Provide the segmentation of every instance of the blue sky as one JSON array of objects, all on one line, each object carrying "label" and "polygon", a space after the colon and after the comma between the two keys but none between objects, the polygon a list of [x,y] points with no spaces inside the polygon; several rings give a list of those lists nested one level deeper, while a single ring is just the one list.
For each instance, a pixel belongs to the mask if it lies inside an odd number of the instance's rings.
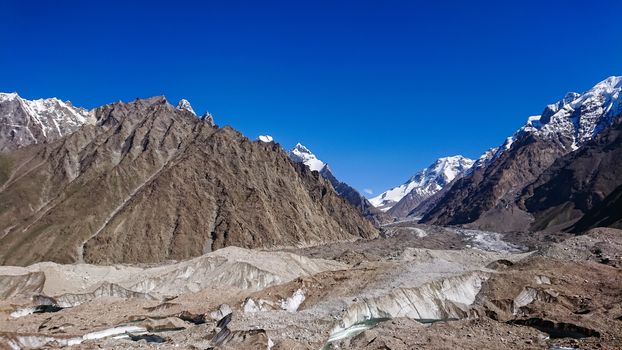
[{"label": "blue sky", "polygon": [[560,99],[568,91],[583,91],[610,75],[622,75],[622,2],[616,0],[588,1],[309,1],[101,1],[7,1],[1,4],[0,91],[16,91],[28,99],[55,96],[88,108],[115,101],[163,94],[174,104],[181,98],[189,99],[197,112],[211,111],[219,125],[231,125],[253,139],[260,134],[270,134],[287,149],[300,141],[329,163],[338,177],[361,190],[368,188],[377,193],[399,184],[438,157],[459,154],[475,158],[485,150],[499,144],[525,121],[528,115],[539,114],[547,104]]}]

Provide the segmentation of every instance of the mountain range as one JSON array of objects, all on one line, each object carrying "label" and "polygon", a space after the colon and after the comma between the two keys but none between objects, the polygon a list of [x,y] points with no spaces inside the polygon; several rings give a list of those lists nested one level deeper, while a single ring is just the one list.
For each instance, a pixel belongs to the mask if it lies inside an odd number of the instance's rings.
[{"label": "mountain range", "polygon": [[227,246],[258,248],[302,246],[377,236],[382,225],[407,217],[432,225],[454,225],[502,232],[525,231],[565,231],[580,232],[599,226],[621,227],[620,207],[622,179],[621,158],[622,106],[619,97],[622,86],[622,77],[610,77],[583,93],[569,93],[534,116],[499,146],[488,150],[476,161],[459,155],[441,158],[403,183],[369,200],[333,174],[332,168],[300,143],[287,152],[270,136],[262,135],[254,142],[228,126],[218,127],[208,112],[198,117],[189,102],[183,99],[174,107],[163,96],[115,103],[88,110],[54,98],[29,101],[12,92],[0,95],[0,263],[22,265],[39,261],[111,263],[156,262],[197,256]]},{"label": "mountain range", "polygon": [[458,155],[449,157],[440,158],[428,167],[420,171],[403,184],[386,191],[370,200],[370,202],[378,208],[396,217],[402,217],[406,216],[423,202],[432,196],[454,180],[455,178],[460,176],[473,165],[474,161],[462,156]]},{"label": "mountain range", "polygon": [[[610,77],[584,93],[567,93],[563,99],[546,107],[540,116],[529,117],[527,123],[522,127],[493,152],[488,152],[482,157],[485,161],[470,170],[461,178],[456,180],[432,208],[425,213],[422,222],[440,225],[464,225],[476,228],[505,231],[541,230],[547,228],[566,228],[571,222],[579,220],[585,212],[593,209],[622,182],[619,162],[611,160],[618,141],[615,135],[622,108],[619,97],[622,89],[622,77]],[[590,198],[581,204],[568,197],[578,188]],[[598,186],[605,178],[608,186]],[[565,203],[569,199],[573,204]]]},{"label": "mountain range", "polygon": [[[39,261],[111,263],[152,262],[193,257],[229,245],[252,248],[307,245],[377,236],[377,230],[350,205],[337,195],[329,182],[303,165],[290,160],[288,154],[274,143],[253,142],[230,127],[216,128],[211,117],[197,118],[188,104],[182,103],[175,109],[163,96],[101,106],[87,113],[93,117],[75,131],[55,140],[40,139],[22,139],[32,145],[0,153],[0,264],[23,265]],[[68,104],[58,103],[46,114],[19,116],[19,131],[40,128],[31,121],[41,116],[57,116]],[[4,117],[16,117],[15,112]],[[18,104],[29,105],[18,99]]]}]

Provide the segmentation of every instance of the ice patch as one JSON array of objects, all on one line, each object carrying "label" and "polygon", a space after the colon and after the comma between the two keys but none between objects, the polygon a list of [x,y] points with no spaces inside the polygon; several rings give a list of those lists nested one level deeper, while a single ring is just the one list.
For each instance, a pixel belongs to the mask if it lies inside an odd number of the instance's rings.
[{"label": "ice patch", "polygon": [[115,336],[114,339],[119,339],[127,337],[127,333],[138,334],[144,334],[148,332],[145,328],[136,326],[120,326],[99,331],[88,333],[80,337],[68,338],[64,338],[48,336],[22,335],[9,339],[8,344],[11,349],[17,350],[26,348],[29,349],[49,347],[61,347],[78,345],[87,340],[92,340]]},{"label": "ice patch", "polygon": [[246,300],[246,301],[243,305],[243,309],[244,313],[252,313],[260,311],[259,307],[257,305],[254,301],[254,300],[250,298]]},{"label": "ice patch", "polygon": [[476,230],[456,229],[456,233],[460,234],[466,238],[468,242],[467,247],[496,252],[518,253],[527,251],[527,248],[503,241],[500,233]]},{"label": "ice patch", "polygon": [[82,338],[84,340],[88,340],[99,339],[111,336],[115,336],[127,333],[136,333],[147,332],[147,329],[143,327],[133,326],[121,326],[94,332],[89,333],[85,334]]},{"label": "ice patch", "polygon": [[389,318],[378,318],[374,319],[370,319],[353,325],[345,329],[336,332],[331,334],[325,344],[321,349],[322,350],[332,349],[331,344],[337,341],[356,336],[357,335],[367,330],[372,328],[379,323],[386,321],[391,319]]},{"label": "ice patch", "polygon": [[260,135],[258,138],[259,141],[268,143],[269,142],[273,142],[274,140],[272,136],[268,135]]},{"label": "ice patch", "polygon": [[286,299],[281,301],[281,308],[289,312],[296,312],[301,304],[304,302],[305,298],[304,292],[300,289],[297,289],[292,296]]},{"label": "ice patch", "polygon": [[269,336],[268,339],[267,350],[271,350],[274,346],[275,345],[271,338]]},{"label": "ice patch", "polygon": [[26,316],[34,313],[35,309],[35,307],[26,307],[28,308],[23,308],[15,311],[10,314],[10,317],[13,318],[17,318]]},{"label": "ice patch", "polygon": [[371,298],[365,298],[361,301],[351,305],[342,315],[342,319],[335,324],[331,332],[331,337],[333,341],[354,332],[359,325],[363,327],[365,321],[380,319],[403,317],[427,322],[439,320],[460,319],[466,317],[470,314],[470,307],[482,287],[483,282],[489,278],[488,274],[480,272],[473,272],[465,275],[451,277],[431,282],[416,288],[397,288],[386,294]]},{"label": "ice patch", "polygon": [[532,288],[525,288],[520,292],[518,296],[516,296],[513,302],[513,314],[516,315],[521,307],[525,306],[533,302],[535,299],[537,295],[537,290],[536,290]]},{"label": "ice patch", "polygon": [[262,311],[266,311],[275,309],[274,305],[275,304],[270,301],[262,299],[260,299],[256,302],[251,298],[249,298],[244,302],[243,307],[243,311],[246,313],[252,313]]},{"label": "ice patch", "polygon": [[539,284],[551,284],[550,278],[546,276],[541,275],[537,275],[535,278],[536,283]]},{"label": "ice patch", "polygon": [[418,228],[411,227],[407,227],[407,229],[413,232],[417,237],[422,238],[428,236],[428,234],[425,230]]}]

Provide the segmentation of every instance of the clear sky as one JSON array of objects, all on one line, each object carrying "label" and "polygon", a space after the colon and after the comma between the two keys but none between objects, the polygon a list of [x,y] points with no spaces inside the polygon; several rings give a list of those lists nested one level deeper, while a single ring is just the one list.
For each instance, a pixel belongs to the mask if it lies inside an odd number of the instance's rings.
[{"label": "clear sky", "polygon": [[622,0],[492,1],[233,1],[48,1],[4,0],[0,5],[0,91],[16,91],[25,98],[58,97],[88,108],[115,101],[163,94],[173,103],[186,97],[199,114],[209,109],[219,125],[230,125],[254,139],[259,134],[272,134],[286,149],[301,141],[331,166],[337,176],[360,190],[371,189],[376,193],[399,184],[438,157],[459,154],[474,158],[502,141],[525,122],[527,116],[541,113],[546,104],[559,100],[567,91],[583,91],[610,75],[622,75]]}]

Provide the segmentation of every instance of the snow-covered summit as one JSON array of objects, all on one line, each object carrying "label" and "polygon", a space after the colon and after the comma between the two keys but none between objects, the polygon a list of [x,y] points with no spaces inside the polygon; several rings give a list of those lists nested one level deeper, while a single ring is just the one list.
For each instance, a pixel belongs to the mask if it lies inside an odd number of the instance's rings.
[{"label": "snow-covered summit", "polygon": [[273,142],[273,137],[269,135],[260,135],[258,138],[259,141],[268,143],[269,142]]},{"label": "snow-covered summit", "polygon": [[178,103],[176,107],[177,109],[182,110],[186,110],[190,112],[196,116],[196,114],[191,105],[189,101],[185,99],[181,99]]},{"label": "snow-covered summit", "polygon": [[95,124],[95,118],[91,112],[79,107],[74,107],[71,103],[54,98],[31,100],[23,99],[16,93],[0,93],[0,151],[18,148],[32,144],[53,141],[75,131],[84,124]]},{"label": "snow-covered summit", "polygon": [[0,93],[0,103],[7,101],[13,100],[19,97],[17,93],[13,92],[14,93]]},{"label": "snow-covered summit", "polygon": [[412,191],[416,191],[419,196],[424,197],[428,197],[439,191],[452,180],[466,171],[474,164],[474,160],[458,155],[438,159],[428,167],[420,171],[403,184],[386,191],[369,200],[374,206],[384,211],[387,211],[404,197]]},{"label": "snow-covered summit", "polygon": [[613,118],[622,112],[622,103],[619,98],[622,90],[622,76],[612,76],[602,81],[589,90],[581,94],[574,92],[567,93],[560,101],[547,106],[541,115],[529,117],[526,124],[510,137],[508,137],[502,146],[497,150],[495,157],[508,150],[517,139],[530,135],[543,139],[561,139],[570,151],[575,150],[596,136],[605,128],[613,122]]},{"label": "snow-covered summit", "polygon": [[309,167],[313,171],[320,171],[327,165],[320,160],[306,147],[299,143],[290,151],[290,156],[294,161],[298,162],[303,163]]},{"label": "snow-covered summit", "polygon": [[574,150],[593,138],[613,122],[613,118],[622,112],[622,104],[620,100],[620,93],[622,89],[622,76],[606,78],[584,94],[568,94],[566,98],[555,106],[548,106],[540,119],[541,126],[535,132],[543,137],[560,132],[572,140],[571,146]]}]

